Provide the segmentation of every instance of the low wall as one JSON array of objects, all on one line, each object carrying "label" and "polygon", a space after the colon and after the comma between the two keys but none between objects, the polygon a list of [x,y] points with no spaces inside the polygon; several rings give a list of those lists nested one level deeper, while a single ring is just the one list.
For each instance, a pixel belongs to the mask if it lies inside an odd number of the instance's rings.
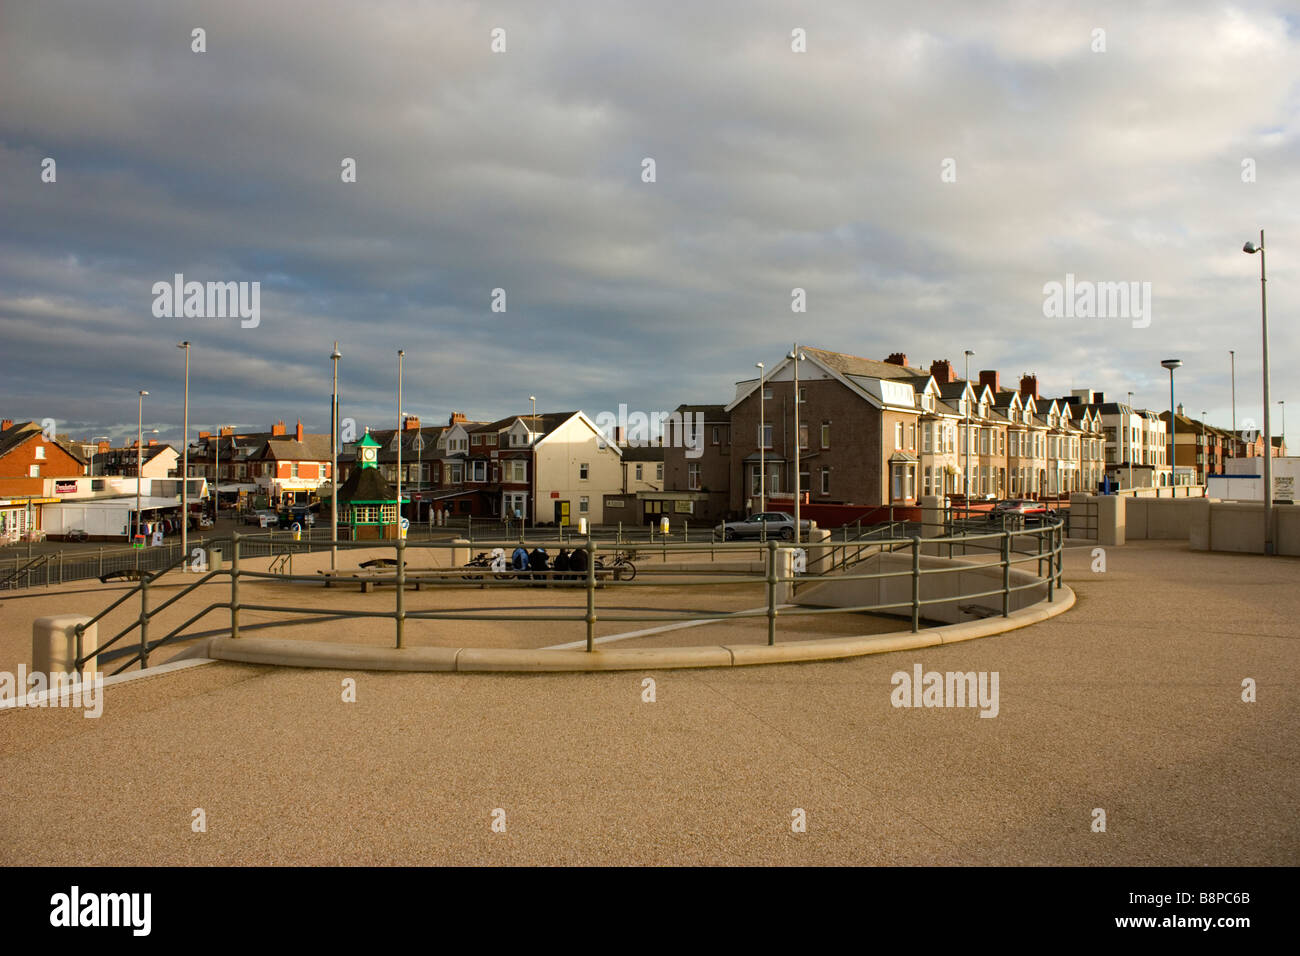
[{"label": "low wall", "polygon": [[[969,599],[963,596],[1002,588],[1002,570],[1000,565],[979,564],[923,554],[920,561],[922,571],[950,568],[960,569],[940,574],[921,574],[920,601],[936,600],[936,604],[921,604],[922,619],[950,624],[974,620],[986,615],[962,611],[962,607],[977,606],[1000,616],[1002,608],[1001,594]],[[879,613],[909,617],[912,594],[912,557],[910,552],[878,553],[854,566],[849,575],[906,572],[902,576],[870,579],[834,579],[799,589],[793,603],[812,606],[848,607],[899,603],[907,606]],[[1033,570],[1037,564],[1030,562],[1010,570],[1011,587],[1038,583],[1037,587],[1011,592],[1009,610],[1013,612],[1046,599],[1047,582],[1038,578]]]},{"label": "low wall", "polygon": [[1204,513],[1211,503],[1209,499],[1193,497],[1177,498],[1131,497],[1124,500],[1124,513],[1125,537],[1129,540],[1188,540],[1190,529],[1193,525],[1204,520]]}]

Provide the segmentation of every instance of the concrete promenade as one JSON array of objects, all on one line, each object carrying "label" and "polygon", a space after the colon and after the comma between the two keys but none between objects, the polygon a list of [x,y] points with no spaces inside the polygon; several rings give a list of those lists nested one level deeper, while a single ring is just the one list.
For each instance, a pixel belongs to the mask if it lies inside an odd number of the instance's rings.
[{"label": "concrete promenade", "polygon": [[[1079,598],[1071,612],[1033,627],[967,643],[835,662],[671,672],[519,675],[357,673],[357,703],[341,700],[342,672],[213,663],[107,688],[103,717],[93,721],[70,709],[0,711],[0,864],[1078,864],[1293,865],[1300,862],[1300,560],[1190,551],[1182,542],[1143,542],[1106,550],[1106,573],[1093,573],[1090,547],[1067,552],[1064,577]],[[982,719],[975,708],[894,708],[890,675],[918,664],[928,671],[998,671],[998,717]],[[14,660],[21,637],[6,629],[0,650]],[[1241,702],[1243,678],[1258,682],[1258,702]],[[806,811],[807,833],[790,832],[793,809]],[[1106,810],[1106,833],[1092,833],[1093,808]],[[656,703],[642,702],[644,677],[656,680]],[[206,812],[207,833],[191,832],[195,808]],[[506,832],[491,831],[496,808],[505,810]]]}]

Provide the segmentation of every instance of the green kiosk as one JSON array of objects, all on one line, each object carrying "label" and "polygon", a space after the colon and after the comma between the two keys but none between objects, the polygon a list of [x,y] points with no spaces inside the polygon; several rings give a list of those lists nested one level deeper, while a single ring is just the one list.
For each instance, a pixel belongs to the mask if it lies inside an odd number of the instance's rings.
[{"label": "green kiosk", "polygon": [[340,525],[347,527],[352,540],[395,539],[399,537],[397,493],[382,476],[376,463],[380,445],[367,431],[356,447],[358,465],[340,487],[338,494],[340,509]]}]

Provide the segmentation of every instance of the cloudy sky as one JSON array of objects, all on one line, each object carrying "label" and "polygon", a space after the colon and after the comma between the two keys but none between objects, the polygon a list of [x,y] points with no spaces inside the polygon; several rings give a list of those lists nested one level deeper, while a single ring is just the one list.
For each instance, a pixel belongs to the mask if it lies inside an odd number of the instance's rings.
[{"label": "cloudy sky", "polygon": [[[177,2],[0,0],[0,415],[52,419],[76,435],[135,433],[137,389],[146,388],[145,426],[179,439],[184,339],[192,341],[190,424],[264,426],[280,418],[328,431],[331,342],[340,340],[342,414],[379,428],[395,422],[396,349],[405,348],[405,408],[432,421],[458,410],[486,419],[526,410],[534,393],[541,410],[671,409],[680,402],[727,401],[758,360],[774,363],[792,341],[879,358],[901,350],[915,366],[975,349],[972,368],[998,368],[1006,381],[1033,370],[1049,395],[1088,386],[1159,409],[1168,406],[1163,357],[1183,358],[1178,397],[1226,426],[1230,413],[1229,349],[1236,349],[1238,421],[1261,412],[1258,260],[1240,246],[1267,229],[1274,399],[1295,400],[1300,232],[1300,3],[1026,3],[706,2]],[[152,287],[179,272],[192,281],[261,282],[260,325],[244,329],[237,318],[155,317]],[[1044,317],[1044,285],[1070,274],[1085,281],[1151,283],[1151,320]],[[793,288],[806,289],[807,313],[791,312]],[[356,183],[342,182],[344,159],[356,159]],[[506,312],[492,312],[493,289],[506,290]],[[206,53],[192,51],[194,28],[206,30]],[[55,159],[55,182],[41,181],[45,158]],[[794,52],[793,30],[806,31],[806,52]],[[495,28],[504,30],[505,52],[491,50]],[[644,159],[654,159],[655,182],[643,182]]]}]

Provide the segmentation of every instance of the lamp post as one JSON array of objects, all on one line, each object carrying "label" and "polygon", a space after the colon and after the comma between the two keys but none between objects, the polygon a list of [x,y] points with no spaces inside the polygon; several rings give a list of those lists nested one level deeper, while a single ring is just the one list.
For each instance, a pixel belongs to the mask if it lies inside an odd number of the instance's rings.
[{"label": "lamp post", "polygon": [[1129,469],[1129,486],[1131,490],[1134,486],[1133,471],[1133,463],[1134,453],[1132,437],[1133,432],[1132,421],[1134,416],[1133,401],[1133,391],[1128,391],[1128,409],[1125,416],[1124,440],[1125,444],[1125,455],[1128,460]]},{"label": "lamp post", "polygon": [[399,349],[397,353],[398,359],[398,379],[397,394],[398,430],[396,438],[397,448],[397,480],[396,487],[397,509],[397,537],[401,538],[402,502],[402,439],[404,428],[402,408],[402,382],[404,351]]},{"label": "lamp post", "polygon": [[1171,493],[1176,494],[1177,475],[1176,468],[1176,407],[1174,401],[1174,370],[1183,364],[1181,360],[1175,359],[1162,360],[1161,365],[1169,371],[1170,387],[1170,453],[1169,460],[1171,471],[1171,487],[1175,490]]},{"label": "lamp post", "polygon": [[[1282,408],[1282,423],[1281,432],[1282,446],[1285,446],[1286,442],[1285,411],[1285,400],[1280,400],[1276,403]],[[1271,457],[1271,449],[1268,450]]]},{"label": "lamp post", "polygon": [[[537,515],[536,496],[537,485],[536,466],[537,462],[535,452],[530,452],[528,463],[530,486],[529,500],[525,510],[525,515],[532,511],[532,520],[534,524],[539,520]],[[531,406],[531,419],[529,427],[529,444],[530,451],[536,440],[536,395],[529,395]]]},{"label": "lamp post", "polygon": [[330,356],[332,364],[331,447],[331,570],[337,570],[338,520],[337,506],[338,474],[338,449],[337,445],[338,433],[338,361],[342,357],[336,340]]},{"label": "lamp post", "polygon": [[1248,254],[1260,253],[1262,351],[1263,418],[1264,440],[1264,465],[1265,501],[1264,554],[1273,554],[1272,513],[1273,509],[1272,454],[1270,416],[1270,375],[1268,330],[1266,304],[1266,280],[1264,232],[1261,228],[1259,246],[1249,241],[1244,244],[1243,251]]},{"label": "lamp post", "polygon": [[[966,512],[969,518],[970,508],[970,493],[971,489],[970,466],[970,448],[971,444],[970,425],[970,395],[964,395],[963,402],[965,413],[965,472],[964,476]],[[964,382],[967,390],[969,390],[969,359],[976,353],[972,350],[964,350],[965,359]]]},{"label": "lamp post", "polygon": [[136,476],[137,482],[135,535],[140,536],[141,520],[141,492],[142,470],[142,409],[143,397],[150,393],[141,389],[138,393],[138,423],[137,446],[137,469]]},{"label": "lamp post", "polygon": [[793,359],[794,413],[794,449],[793,453],[794,473],[794,541],[797,546],[801,540],[801,522],[800,518],[801,506],[800,437],[799,406],[800,402],[798,372],[798,362],[804,357],[795,343],[787,358]]},{"label": "lamp post", "polygon": [[1201,423],[1201,444],[1202,466],[1202,484],[1208,485],[1208,479],[1210,458],[1208,446],[1206,442],[1206,423],[1207,411],[1203,409]]},{"label": "lamp post", "polygon": [[765,364],[759,361],[756,365],[760,372],[759,405],[760,409],[759,450],[760,458],[759,505],[758,512],[762,513],[765,509]]},{"label": "lamp post", "polygon": [[189,519],[188,508],[188,386],[191,342],[185,341],[176,345],[185,352],[183,431],[182,443],[183,455],[181,486],[181,499],[182,507],[181,524],[183,558],[181,568],[182,572],[188,571],[188,523]]},{"label": "lamp post", "polygon": [[[97,444],[99,439],[107,439],[111,442],[111,436],[102,435],[100,436],[92,436],[91,443],[95,443],[90,460],[90,467],[89,474],[93,480],[94,474],[93,468],[95,455],[97,452]],[[92,483],[92,491],[93,489],[93,481]]]},{"label": "lamp post", "polygon": [[1231,384],[1232,406],[1232,441],[1231,445],[1232,453],[1232,457],[1236,458],[1236,444],[1238,440],[1235,407],[1235,350],[1230,350]]}]

